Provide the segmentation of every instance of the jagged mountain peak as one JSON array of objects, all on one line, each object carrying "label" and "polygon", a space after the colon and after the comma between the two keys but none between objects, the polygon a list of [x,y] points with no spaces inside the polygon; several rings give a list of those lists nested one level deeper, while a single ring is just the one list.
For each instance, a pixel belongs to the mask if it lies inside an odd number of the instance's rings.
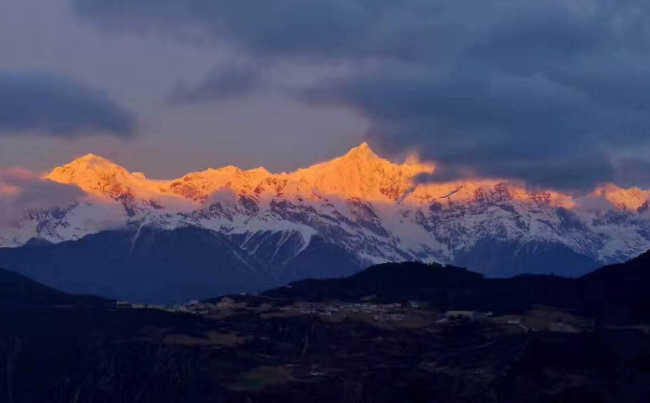
[{"label": "jagged mountain peak", "polygon": [[343,155],[330,160],[313,165],[304,170],[313,170],[327,166],[333,166],[337,168],[347,169],[358,168],[370,168],[375,165],[390,166],[399,166],[399,165],[380,157],[372,150],[368,144],[364,142],[360,145],[351,149]]},{"label": "jagged mountain peak", "polygon": [[78,158],[73,161],[98,161],[96,160],[102,161],[106,161],[108,160],[96,154],[92,153],[88,153]]},{"label": "jagged mountain peak", "polygon": [[266,168],[262,167],[259,167],[244,171],[244,173],[250,176],[270,176],[271,174]]},{"label": "jagged mountain peak", "polygon": [[[344,200],[360,198],[368,201],[397,202],[409,204],[494,202],[507,199],[531,205],[545,203],[572,209],[576,203],[576,198],[571,195],[550,191],[532,192],[520,185],[504,183],[498,180],[482,180],[444,183],[416,183],[414,179],[421,174],[434,172],[435,165],[418,162],[417,158],[409,158],[406,163],[399,164],[378,156],[367,143],[362,143],[342,156],[287,173],[274,174],[262,167],[246,170],[231,165],[192,173],[170,180],[151,180],[141,173],[132,173],[109,160],[94,154],[87,154],[53,170],[45,178],[61,183],[73,184],[90,193],[101,193],[115,198],[127,194],[153,200],[170,196],[193,200],[208,200],[210,196],[222,190],[228,190],[240,194],[278,196],[300,199],[310,198],[315,195],[335,196]],[[625,189],[609,184],[598,189],[591,195],[606,199],[615,207],[629,211],[642,211],[650,193],[637,188]]]},{"label": "jagged mountain peak", "polygon": [[311,185],[315,189],[323,193],[336,195],[346,198],[364,198],[368,200],[395,200],[402,196],[413,187],[413,179],[418,175],[424,173],[432,173],[435,167],[431,164],[419,163],[412,158],[408,163],[397,164],[378,156],[366,142],[352,149],[343,156],[299,170],[289,175]]},{"label": "jagged mountain peak", "polygon": [[[262,167],[246,170],[231,165],[219,168],[210,168],[200,172],[189,173],[177,179],[167,180],[151,180],[141,173],[132,173],[112,162],[95,154],[87,154],[51,171],[45,178],[61,183],[77,185],[85,191],[108,194],[114,196],[128,190],[129,193],[152,196],[159,190],[166,195],[175,195],[195,200],[204,200],[212,194],[224,188],[228,188],[238,193],[269,190],[274,195],[280,190],[275,184],[282,183],[298,197],[308,197],[314,192],[337,196],[344,199],[355,198],[365,198],[370,200],[385,199],[395,200],[404,195],[413,185],[412,180],[417,174],[433,172],[433,165],[412,161],[402,164],[396,164],[377,155],[367,143],[363,143],[340,157],[288,173],[274,174]],[[265,186],[270,183],[274,186]]]},{"label": "jagged mountain peak", "polygon": [[63,166],[54,168],[47,176],[49,178],[55,180],[61,176],[69,176],[73,174],[81,175],[93,173],[97,175],[106,173],[117,172],[128,172],[126,169],[111,161],[105,158],[95,154],[89,153],[73,160]]},{"label": "jagged mountain peak", "polygon": [[67,164],[53,169],[45,178],[60,183],[75,185],[88,192],[101,192],[114,185],[124,182],[131,175],[127,170],[116,164],[104,158],[94,154],[88,154],[74,160]]},{"label": "jagged mountain peak", "polygon": [[371,160],[376,161],[381,159],[371,148],[365,141],[358,146],[351,149],[343,156],[343,158],[354,159],[367,160]]},{"label": "jagged mountain peak", "polygon": [[44,178],[60,183],[74,185],[89,194],[108,196],[112,198],[135,197],[150,198],[165,192],[166,182],[148,179],[142,172],[131,172],[110,160],[94,154],[87,154],[59,167],[55,168]]},{"label": "jagged mountain peak", "polygon": [[101,156],[92,153],[88,153],[64,165],[64,167],[69,167],[81,169],[116,169],[114,168],[124,169],[115,163]]}]

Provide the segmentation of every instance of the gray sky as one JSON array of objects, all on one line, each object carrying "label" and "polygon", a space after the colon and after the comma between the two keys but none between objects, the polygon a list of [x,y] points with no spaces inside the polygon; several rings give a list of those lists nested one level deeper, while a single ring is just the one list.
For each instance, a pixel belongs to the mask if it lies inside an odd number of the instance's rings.
[{"label": "gray sky", "polygon": [[95,133],[95,127],[89,132],[68,135],[52,135],[41,127],[25,130],[0,126],[0,166],[19,166],[40,171],[67,162],[77,156],[91,152],[113,159],[133,170],[140,170],[153,177],[172,177],[207,168],[232,164],[247,167],[265,166],[272,170],[291,170],[309,163],[337,155],[360,143],[368,121],[345,108],[307,106],[283,96],[268,96],[228,101],[217,105],[171,106],[165,99],[175,83],[181,80],[192,82],[201,78],[219,62],[228,59],[218,48],[193,46],[168,38],[132,35],[117,36],[104,34],[92,25],[76,18],[68,0],[0,0],[0,82],[3,73],[21,75],[34,73],[69,78],[105,94],[116,103],[131,112],[136,120],[133,132],[125,136]]},{"label": "gray sky", "polygon": [[232,164],[247,168],[262,165],[273,171],[288,170],[340,154],[365,139],[383,155],[398,158],[415,151],[441,167],[429,180],[440,181],[476,176],[520,179],[532,186],[562,189],[588,189],[605,182],[650,187],[650,4],[641,0],[494,0],[267,0],[0,0],[0,166],[17,165],[40,171],[90,151],[155,177],[170,177],[211,166]]}]

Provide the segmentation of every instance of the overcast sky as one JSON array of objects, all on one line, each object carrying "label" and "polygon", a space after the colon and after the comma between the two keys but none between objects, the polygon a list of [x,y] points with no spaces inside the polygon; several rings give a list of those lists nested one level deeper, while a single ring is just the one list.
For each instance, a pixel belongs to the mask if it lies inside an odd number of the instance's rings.
[{"label": "overcast sky", "polygon": [[440,165],[431,180],[439,181],[480,176],[521,180],[535,187],[584,190],[612,181],[624,186],[650,187],[650,3],[640,0],[450,0],[19,0],[0,0],[0,166],[19,166],[38,171],[62,164],[83,153],[96,153],[153,177],[170,177],[205,168],[232,164],[250,168],[262,165],[273,171],[289,170],[340,154],[365,140],[382,155],[399,159],[414,151]]}]

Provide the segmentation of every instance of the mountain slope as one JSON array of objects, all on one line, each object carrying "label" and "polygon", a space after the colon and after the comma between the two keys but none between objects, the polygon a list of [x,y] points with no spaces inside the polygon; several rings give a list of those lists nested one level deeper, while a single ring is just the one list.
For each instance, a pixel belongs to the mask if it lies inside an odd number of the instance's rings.
[{"label": "mountain slope", "polygon": [[95,304],[108,302],[100,297],[67,294],[34,281],[20,274],[0,268],[0,307],[11,306],[41,306],[58,305]]},{"label": "mountain slope", "polygon": [[593,314],[601,317],[614,318],[623,321],[633,318],[640,318],[647,322],[650,321],[650,313],[648,309],[650,303],[650,255],[649,251],[625,263],[607,266],[586,275],[579,279],[583,290],[581,297],[588,310]]},{"label": "mountain slope", "polygon": [[[298,259],[291,259],[284,272],[278,272],[269,257],[266,261],[257,260],[276,252],[275,248],[265,253],[263,243],[253,256],[233,246],[233,239],[199,228],[189,227],[172,230],[162,230],[146,227],[139,230],[107,231],[88,236],[76,242],[65,242],[58,244],[39,244],[16,248],[0,249],[0,260],[4,265],[47,285],[67,292],[78,293],[88,293],[139,302],[181,302],[193,299],[207,298],[219,294],[260,291],[306,277],[321,277],[323,272],[334,276],[349,275],[360,267],[354,257],[330,245],[314,240]],[[336,263],[335,269],[329,270],[331,263]],[[289,248],[289,242],[285,241],[285,246]],[[282,259],[277,254],[274,259]]]}]

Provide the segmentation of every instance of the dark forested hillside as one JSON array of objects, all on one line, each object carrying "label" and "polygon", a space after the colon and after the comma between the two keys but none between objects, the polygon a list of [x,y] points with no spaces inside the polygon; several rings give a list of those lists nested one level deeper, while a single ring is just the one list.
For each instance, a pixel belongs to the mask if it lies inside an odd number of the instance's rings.
[{"label": "dark forested hillside", "polygon": [[15,403],[50,402],[96,402],[105,403],[158,402],[351,402],[362,403],[415,402],[647,402],[650,398],[650,329],[645,311],[647,306],[648,254],[623,265],[609,266],[578,279],[529,275],[506,279],[490,279],[464,269],[414,263],[377,265],[347,278],[302,281],[258,295],[235,295],[182,305],[146,307],[63,293],[6,270],[0,273],[0,401]]},{"label": "dark forested hillside", "polygon": [[333,300],[358,301],[369,298],[381,301],[402,301],[411,299],[426,301],[437,309],[476,310],[492,311],[496,313],[510,313],[526,311],[536,305],[546,305],[564,309],[572,309],[596,318],[619,323],[650,320],[650,313],[646,307],[650,306],[650,252],[622,264],[606,266],[582,277],[573,279],[550,275],[521,275],[505,279],[486,278],[480,274],[461,268],[436,264],[408,263],[390,263],[374,266],[347,278],[323,280],[306,280],[266,292],[267,296],[299,300]]}]

